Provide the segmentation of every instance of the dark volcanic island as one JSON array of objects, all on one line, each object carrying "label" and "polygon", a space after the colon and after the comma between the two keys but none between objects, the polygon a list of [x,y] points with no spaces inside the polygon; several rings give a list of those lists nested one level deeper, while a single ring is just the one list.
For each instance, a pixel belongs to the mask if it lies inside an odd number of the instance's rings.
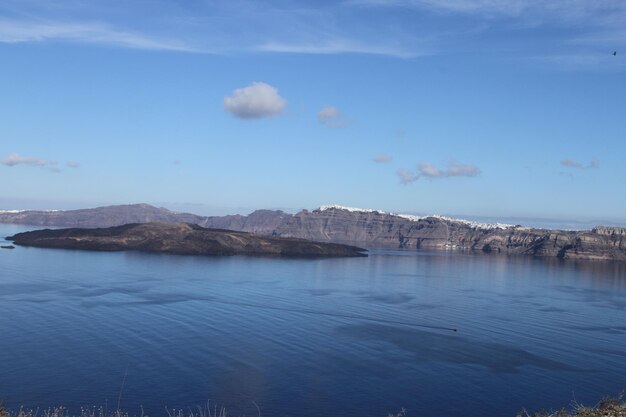
[{"label": "dark volcanic island", "polygon": [[289,257],[351,257],[366,256],[365,249],[342,244],[317,242],[296,238],[268,237],[259,236],[245,232],[217,229],[210,229],[187,223],[173,224],[152,222],[140,224],[136,223],[113,227],[86,229],[88,228],[49,229],[24,232],[6,238],[17,245],[47,248],[76,249],[98,251],[123,251],[127,250],[186,255],[211,255],[215,256],[234,255],[276,256]]}]

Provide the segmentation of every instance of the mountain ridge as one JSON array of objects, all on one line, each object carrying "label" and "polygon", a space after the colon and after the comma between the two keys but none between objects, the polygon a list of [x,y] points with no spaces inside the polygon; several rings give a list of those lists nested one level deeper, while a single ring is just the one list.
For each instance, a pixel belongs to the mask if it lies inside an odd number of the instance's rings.
[{"label": "mountain ridge", "polygon": [[626,228],[598,226],[590,230],[571,231],[531,228],[518,225],[482,223],[442,216],[422,216],[404,215],[369,209],[360,209],[333,205],[323,206],[312,211],[304,210],[291,214],[278,210],[256,210],[248,215],[200,216],[189,213],[179,213],[145,204],[110,206],[88,209],[56,212],[26,211],[14,213],[0,212],[0,223],[16,223],[36,226],[69,227],[108,227],[131,223],[163,222],[168,223],[192,223],[203,227],[247,232],[264,236],[295,238],[324,242],[332,242],[376,248],[458,250],[574,259],[626,260]]}]

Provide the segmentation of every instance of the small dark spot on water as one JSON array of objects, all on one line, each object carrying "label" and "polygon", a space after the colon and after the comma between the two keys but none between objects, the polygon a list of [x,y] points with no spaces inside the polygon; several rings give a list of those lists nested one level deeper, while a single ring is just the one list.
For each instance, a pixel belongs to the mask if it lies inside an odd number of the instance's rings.
[{"label": "small dark spot on water", "polygon": [[342,335],[357,339],[362,342],[373,341],[381,341],[389,343],[402,350],[413,353],[416,362],[423,362],[434,361],[457,364],[478,365],[487,368],[496,373],[518,373],[521,367],[530,366],[552,371],[583,371],[583,370],[527,351],[511,345],[472,340],[462,336],[446,334],[381,324],[357,324],[339,326],[336,331]]}]

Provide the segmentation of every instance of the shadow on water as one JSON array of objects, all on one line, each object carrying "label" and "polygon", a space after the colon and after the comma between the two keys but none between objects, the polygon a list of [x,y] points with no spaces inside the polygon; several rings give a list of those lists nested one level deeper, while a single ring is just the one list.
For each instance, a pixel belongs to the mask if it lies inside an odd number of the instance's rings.
[{"label": "shadow on water", "polygon": [[183,294],[142,294],[139,299],[118,301],[102,300],[90,300],[81,302],[81,306],[88,308],[101,307],[120,307],[140,305],[163,305],[180,303],[192,301],[213,301],[215,298],[211,296],[195,296]]},{"label": "shadow on water", "polygon": [[608,334],[626,334],[626,326],[570,326],[571,329],[586,331],[592,332],[596,332]]},{"label": "shadow on water", "polygon": [[375,294],[362,297],[362,299],[373,302],[394,305],[407,303],[415,299],[415,297],[404,293],[395,293],[390,294]]},{"label": "shadow on water", "polygon": [[549,359],[509,345],[479,341],[474,341],[458,335],[443,334],[420,330],[379,324],[339,325],[337,332],[345,336],[362,341],[380,341],[391,344],[402,350],[413,354],[416,361],[421,362],[436,361],[457,364],[477,365],[487,368],[496,373],[514,373],[519,372],[521,367],[532,366],[552,371],[574,371],[581,372],[585,370],[568,365],[564,363]]}]

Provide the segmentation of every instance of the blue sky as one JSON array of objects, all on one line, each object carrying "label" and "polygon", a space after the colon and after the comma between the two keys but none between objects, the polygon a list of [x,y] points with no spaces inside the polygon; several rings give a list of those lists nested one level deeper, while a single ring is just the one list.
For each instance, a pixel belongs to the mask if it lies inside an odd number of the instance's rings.
[{"label": "blue sky", "polygon": [[551,2],[510,0],[192,1],[54,1],[3,0],[0,11],[0,208],[69,208],[140,201],[206,214],[245,213],[257,208],[310,209],[330,203],[422,214],[434,213],[500,217],[536,217],[626,221],[626,163],[626,3],[618,1],[555,0]]}]

